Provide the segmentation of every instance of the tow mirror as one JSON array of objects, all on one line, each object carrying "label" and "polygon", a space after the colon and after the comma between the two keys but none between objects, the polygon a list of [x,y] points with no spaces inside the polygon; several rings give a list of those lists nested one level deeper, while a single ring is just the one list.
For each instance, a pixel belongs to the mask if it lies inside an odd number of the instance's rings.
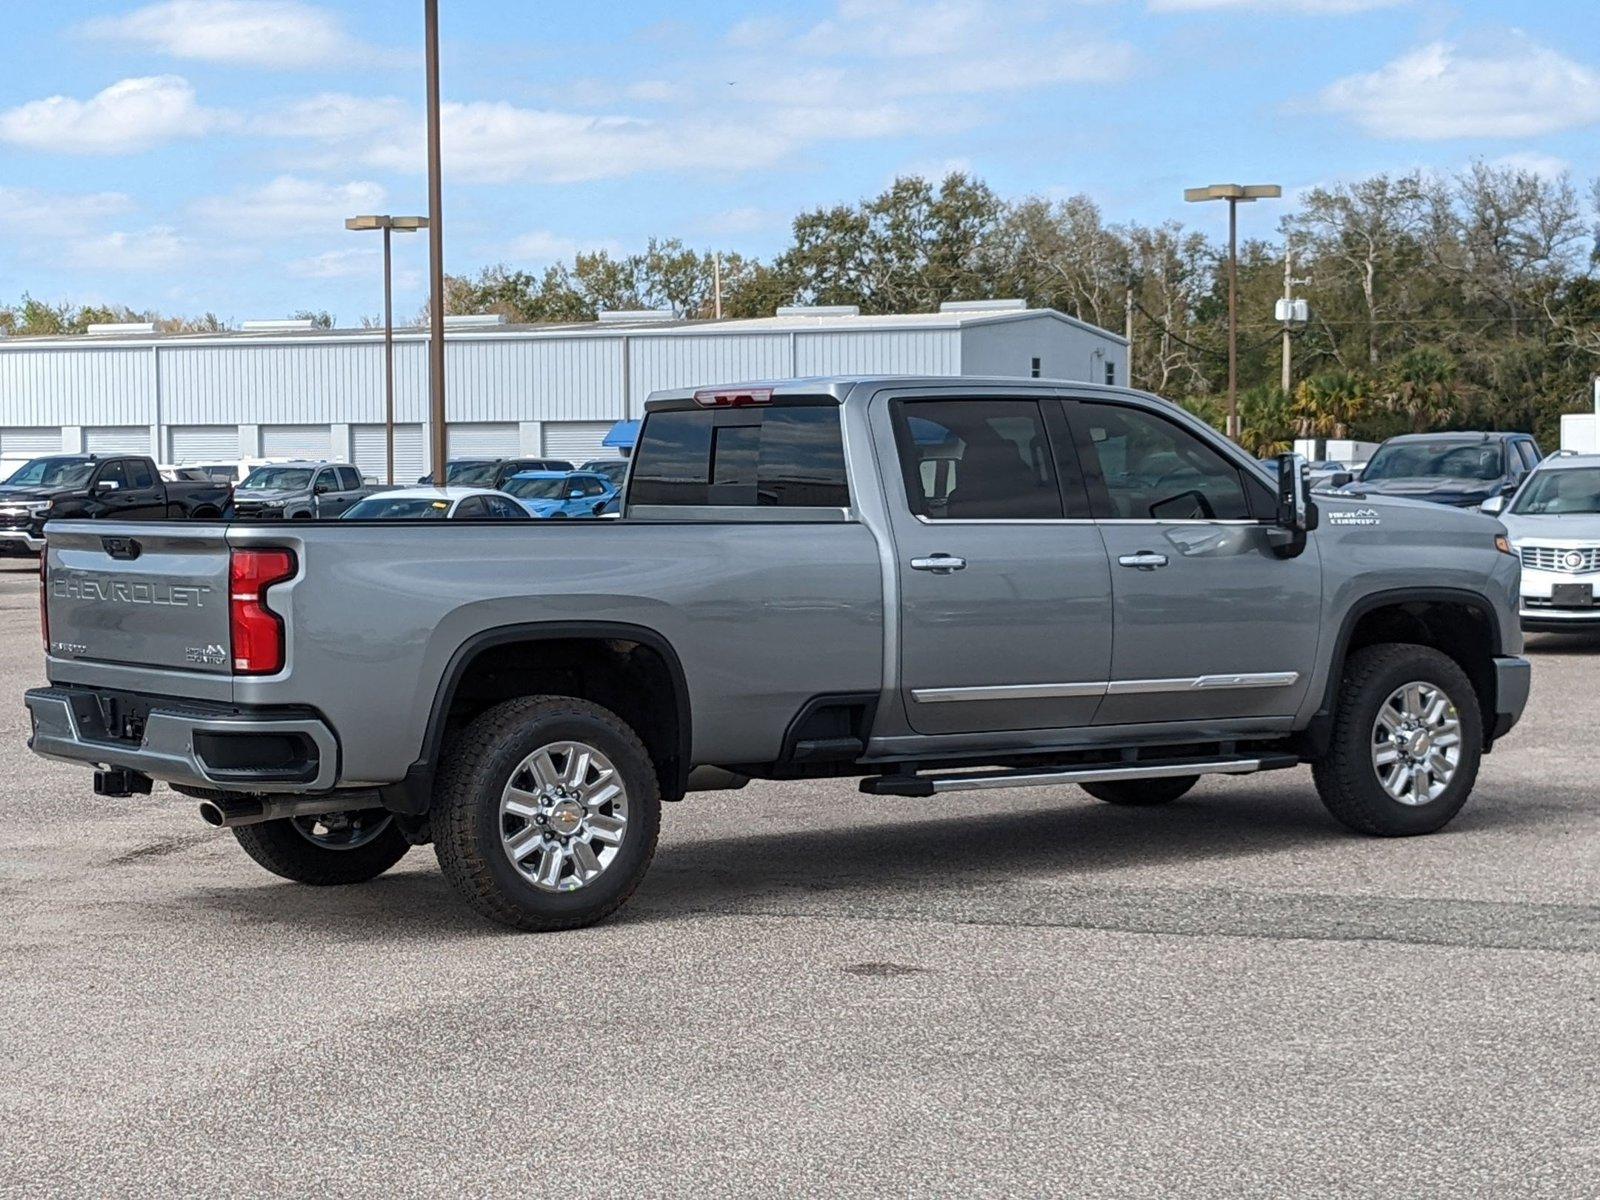
[{"label": "tow mirror", "polygon": [[1483,501],[1479,506],[1479,511],[1489,516],[1498,516],[1504,511],[1507,502],[1505,495],[1494,495]]},{"label": "tow mirror", "polygon": [[1275,551],[1281,557],[1288,558],[1297,556],[1304,551],[1307,534],[1317,527],[1319,513],[1310,496],[1309,468],[1306,459],[1299,454],[1287,453],[1277,457],[1276,514],[1272,542]]}]

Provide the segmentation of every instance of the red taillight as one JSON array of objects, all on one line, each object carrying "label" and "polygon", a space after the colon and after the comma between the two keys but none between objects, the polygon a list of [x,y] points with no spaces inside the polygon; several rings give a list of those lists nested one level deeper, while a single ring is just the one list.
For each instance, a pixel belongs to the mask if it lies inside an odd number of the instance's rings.
[{"label": "red taillight", "polygon": [[48,547],[40,551],[39,590],[39,603],[41,630],[45,649],[48,656],[51,647],[48,612]]},{"label": "red taillight", "polygon": [[285,640],[282,619],[265,606],[266,592],[271,585],[293,577],[296,569],[294,555],[285,549],[234,549],[230,561],[230,617],[233,672],[239,675],[262,675],[278,673],[285,665]]},{"label": "red taillight", "polygon": [[770,404],[773,396],[773,388],[744,388],[740,389],[709,389],[697,391],[694,395],[695,402],[702,407],[736,408]]}]

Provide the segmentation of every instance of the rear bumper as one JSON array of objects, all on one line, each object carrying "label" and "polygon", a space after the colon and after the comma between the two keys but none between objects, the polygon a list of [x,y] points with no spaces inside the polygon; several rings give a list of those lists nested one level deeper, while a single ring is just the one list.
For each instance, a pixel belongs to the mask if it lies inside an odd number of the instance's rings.
[{"label": "rear bumper", "polygon": [[1497,657],[1495,661],[1496,708],[1491,727],[1491,740],[1501,738],[1517,724],[1527,704],[1531,687],[1532,666],[1528,659],[1520,657]]},{"label": "rear bumper", "polygon": [[333,789],[338,773],[338,743],[331,729],[315,715],[246,714],[228,706],[157,700],[136,706],[137,737],[115,737],[106,731],[106,693],[72,686],[31,689],[24,698],[33,724],[28,747],[43,757],[95,767],[122,767],[168,783],[233,792],[268,793],[318,792]]}]

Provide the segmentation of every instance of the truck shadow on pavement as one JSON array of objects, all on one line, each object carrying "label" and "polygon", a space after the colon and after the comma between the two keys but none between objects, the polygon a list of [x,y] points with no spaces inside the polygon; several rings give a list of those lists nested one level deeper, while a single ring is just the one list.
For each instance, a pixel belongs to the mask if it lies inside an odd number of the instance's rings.
[{"label": "truck shadow on pavement", "polygon": [[[1294,867],[1300,853],[1364,846],[1366,853],[1398,854],[1423,840],[1360,839],[1335,825],[1313,798],[1258,791],[1246,795],[1205,794],[1151,811],[1069,802],[1053,808],[916,818],[912,809],[874,813],[870,823],[682,840],[674,836],[674,809],[668,809],[661,847],[638,893],[609,924],[703,919],[721,914],[790,917],[914,919],[976,923],[1062,925],[1165,930],[1178,918],[1154,910],[1206,911],[1208,928],[1235,925],[1245,934],[1271,922],[1242,910],[1262,903],[1305,905],[1314,898],[1288,894],[1302,885]],[[359,940],[412,936],[493,936],[503,932],[470,912],[451,891],[423,848],[394,873],[359,888],[326,890],[277,885],[205,889],[195,898],[205,906],[250,923],[285,927],[310,922],[322,935]],[[1528,793],[1505,805],[1480,795],[1449,828],[1426,841],[1549,822],[1563,797]],[[1112,883],[1098,877],[1114,872],[1246,859],[1285,854],[1282,875],[1257,874],[1246,884],[1178,877]],[[841,801],[878,805],[917,803],[868,801],[831,792],[818,798],[818,812]],[[1262,899],[1243,902],[1233,897],[1247,890]]]}]

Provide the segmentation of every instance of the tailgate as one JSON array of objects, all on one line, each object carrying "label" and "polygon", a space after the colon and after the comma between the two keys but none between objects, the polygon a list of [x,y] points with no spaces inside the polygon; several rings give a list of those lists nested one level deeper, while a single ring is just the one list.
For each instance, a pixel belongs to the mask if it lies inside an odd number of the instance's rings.
[{"label": "tailgate", "polygon": [[230,673],[229,556],[225,527],[172,523],[152,524],[99,522],[52,524],[47,531],[47,607],[51,656],[62,660],[135,665],[222,675]]}]

